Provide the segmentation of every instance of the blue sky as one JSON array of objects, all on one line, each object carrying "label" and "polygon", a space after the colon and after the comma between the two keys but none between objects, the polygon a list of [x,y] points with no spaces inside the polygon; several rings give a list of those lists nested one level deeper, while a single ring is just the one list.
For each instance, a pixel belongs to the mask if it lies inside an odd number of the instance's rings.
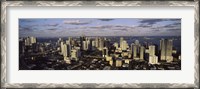
[{"label": "blue sky", "polygon": [[34,19],[26,18],[24,19],[19,19],[19,36],[22,37],[32,36],[37,37],[58,37],[75,36],[79,36],[83,35],[88,36],[180,36],[181,34],[181,19],[146,19],[126,18],[51,18],[43,19],[45,18],[38,19]]}]

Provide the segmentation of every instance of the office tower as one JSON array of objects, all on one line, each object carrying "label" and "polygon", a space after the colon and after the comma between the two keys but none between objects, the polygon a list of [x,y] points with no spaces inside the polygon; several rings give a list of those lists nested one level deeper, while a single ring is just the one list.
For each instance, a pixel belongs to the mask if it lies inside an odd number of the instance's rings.
[{"label": "office tower", "polygon": [[121,48],[123,50],[127,50],[128,45],[127,41],[123,40],[121,44],[122,45]]},{"label": "office tower", "polygon": [[72,60],[76,60],[76,62],[79,58],[81,54],[80,53],[80,49],[72,49],[71,52],[71,58]]},{"label": "office tower", "polygon": [[86,51],[88,47],[87,45],[87,41],[83,41],[82,44],[82,50],[85,50]]},{"label": "office tower", "polygon": [[155,54],[155,45],[149,45],[149,56],[154,56]]},{"label": "office tower", "polygon": [[72,37],[68,37],[69,44],[72,45],[72,39],[73,41]]},{"label": "office tower", "polygon": [[117,50],[119,46],[119,45],[116,41],[113,45]]},{"label": "office tower", "polygon": [[36,43],[36,38],[34,37],[29,37],[25,38],[25,46],[30,46],[35,43]]},{"label": "office tower", "polygon": [[95,39],[95,47],[98,48],[99,48],[99,38],[97,36]]},{"label": "office tower", "polygon": [[161,60],[165,60],[165,61],[169,62],[173,61],[172,51],[174,50],[172,50],[173,46],[173,40],[169,39],[162,39],[161,41],[160,39],[160,44],[161,56]]},{"label": "office tower", "polygon": [[65,44],[63,44],[62,50],[63,52],[62,53],[64,57],[67,57],[67,45]]},{"label": "office tower", "polygon": [[102,56],[104,57],[108,56],[108,48],[106,47],[104,47],[102,51]]},{"label": "office tower", "polygon": [[120,47],[121,49],[123,44],[124,38],[122,37],[120,37]]},{"label": "office tower", "polygon": [[135,40],[135,45],[139,45],[138,46],[140,45],[138,40]]},{"label": "office tower", "polygon": [[131,50],[133,59],[136,58],[138,53],[137,54],[138,46],[133,43],[131,45]]},{"label": "office tower", "polygon": [[[62,54],[63,56],[70,57],[71,54],[71,47],[70,44],[63,44],[63,47],[61,47],[62,48],[61,50],[62,50]],[[62,42],[61,42],[62,43]],[[62,45],[62,44],[61,45]]]},{"label": "office tower", "polygon": [[143,60],[144,60],[145,48],[144,46],[140,46],[140,59]]},{"label": "office tower", "polygon": [[116,67],[121,67],[122,65],[122,59],[117,59],[116,62]]},{"label": "office tower", "polygon": [[96,48],[96,41],[92,40],[91,39],[92,43],[92,47],[91,50],[95,50]]},{"label": "office tower", "polygon": [[84,49],[83,42],[84,41],[86,41],[86,37],[85,36],[81,36],[80,39],[80,47],[82,51]]},{"label": "office tower", "polygon": [[63,56],[64,50],[64,42],[62,40],[60,44],[61,53]]},{"label": "office tower", "polygon": [[99,41],[99,50],[102,50],[104,46],[104,40],[101,38]]},{"label": "office tower", "polygon": [[149,56],[149,64],[157,64],[158,62],[158,57],[154,55],[150,55],[152,56]]}]

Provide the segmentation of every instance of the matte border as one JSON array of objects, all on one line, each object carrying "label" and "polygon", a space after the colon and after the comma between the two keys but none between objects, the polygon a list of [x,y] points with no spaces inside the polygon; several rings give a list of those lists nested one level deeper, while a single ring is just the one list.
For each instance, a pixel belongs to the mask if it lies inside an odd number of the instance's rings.
[{"label": "matte border", "polygon": [[[199,0],[191,1],[58,1],[11,1],[7,1],[3,0],[1,3],[1,51],[1,89],[12,88],[192,88],[199,89]],[[178,83],[128,83],[117,84],[113,83],[65,83],[61,84],[49,83],[16,83],[12,84],[6,82],[6,32],[6,26],[7,24],[6,19],[7,17],[6,8],[12,6],[51,6],[49,7],[58,6],[95,6],[93,7],[100,6],[138,6],[136,7],[143,6],[171,6],[169,7],[178,6],[193,6],[195,9],[194,20],[195,20],[194,24],[195,28],[194,27],[195,33],[195,60],[195,65],[194,67],[195,71],[194,75],[195,79],[194,84]]]}]

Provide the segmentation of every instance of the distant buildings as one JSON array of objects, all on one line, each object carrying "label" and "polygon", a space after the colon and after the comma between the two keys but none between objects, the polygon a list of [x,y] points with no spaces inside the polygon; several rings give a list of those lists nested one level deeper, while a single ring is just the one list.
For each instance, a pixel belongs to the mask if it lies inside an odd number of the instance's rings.
[{"label": "distant buildings", "polygon": [[25,46],[30,46],[35,43],[36,43],[36,38],[34,37],[29,37],[25,38]]}]

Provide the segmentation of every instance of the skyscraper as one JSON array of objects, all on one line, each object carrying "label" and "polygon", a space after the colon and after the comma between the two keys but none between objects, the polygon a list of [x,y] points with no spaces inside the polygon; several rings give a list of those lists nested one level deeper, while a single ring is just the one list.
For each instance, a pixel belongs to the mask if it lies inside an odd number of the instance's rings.
[{"label": "skyscraper", "polygon": [[99,41],[99,50],[102,50],[104,46],[104,39],[101,38]]},{"label": "skyscraper", "polygon": [[80,39],[80,49],[83,50],[83,41],[87,40],[86,39],[86,37],[85,36],[81,36]]},{"label": "skyscraper", "polygon": [[153,45],[149,45],[149,56],[154,56],[155,54],[155,46]]},{"label": "skyscraper", "polygon": [[123,43],[124,39],[122,36],[120,39],[120,48],[122,48]]},{"label": "skyscraper", "polygon": [[108,48],[106,47],[104,47],[102,51],[102,56],[104,57],[108,56]]},{"label": "skyscraper", "polygon": [[136,46],[133,42],[131,45],[131,51],[133,59],[136,58],[138,53],[137,52],[138,49],[137,44]]},{"label": "skyscraper", "polygon": [[144,46],[140,46],[140,60],[144,60],[145,48]]},{"label": "skyscraper", "polygon": [[71,58],[72,60],[76,60],[77,61],[79,59],[80,55],[80,49],[72,49],[71,52]]},{"label": "skyscraper", "polygon": [[121,44],[121,49],[123,50],[127,50],[128,45],[127,42],[128,41],[123,40]]},{"label": "skyscraper", "polygon": [[163,60],[169,62],[173,61],[172,51],[174,50],[172,50],[173,46],[173,40],[169,39],[162,39],[161,41],[160,39],[160,44],[161,56],[160,54],[161,58],[160,56],[161,60]]}]

